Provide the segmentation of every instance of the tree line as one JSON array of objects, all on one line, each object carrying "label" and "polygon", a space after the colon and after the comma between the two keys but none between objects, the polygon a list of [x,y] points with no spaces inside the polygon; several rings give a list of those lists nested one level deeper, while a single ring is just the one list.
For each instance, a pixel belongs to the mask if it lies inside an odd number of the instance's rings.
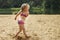
[{"label": "tree line", "polygon": [[26,3],[30,4],[31,8],[34,7],[42,8],[44,12],[42,13],[55,13],[53,12],[58,13],[56,12],[60,13],[60,0],[0,0],[0,8],[16,8],[20,7],[22,3]]}]

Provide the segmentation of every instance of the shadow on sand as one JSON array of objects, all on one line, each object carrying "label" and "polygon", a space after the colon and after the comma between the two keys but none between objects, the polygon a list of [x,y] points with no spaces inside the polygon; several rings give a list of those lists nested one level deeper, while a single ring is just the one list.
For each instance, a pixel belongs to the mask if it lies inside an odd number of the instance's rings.
[{"label": "shadow on sand", "polygon": [[28,38],[24,37],[24,38],[19,36],[15,38],[17,39],[15,40],[39,40],[39,37],[30,37]]},{"label": "shadow on sand", "polygon": [[24,38],[19,36],[15,38],[17,39],[15,40],[29,40],[29,38],[24,37]]}]

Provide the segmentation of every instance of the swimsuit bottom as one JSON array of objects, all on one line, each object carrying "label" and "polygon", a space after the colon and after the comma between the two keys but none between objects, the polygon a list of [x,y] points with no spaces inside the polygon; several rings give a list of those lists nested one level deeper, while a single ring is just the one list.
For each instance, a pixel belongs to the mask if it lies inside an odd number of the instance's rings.
[{"label": "swimsuit bottom", "polygon": [[18,24],[24,24],[24,21],[22,20],[18,20]]}]

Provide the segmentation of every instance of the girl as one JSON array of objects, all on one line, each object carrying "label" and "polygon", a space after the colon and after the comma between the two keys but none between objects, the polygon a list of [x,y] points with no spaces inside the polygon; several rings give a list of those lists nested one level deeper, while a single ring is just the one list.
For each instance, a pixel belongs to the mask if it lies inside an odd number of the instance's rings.
[{"label": "girl", "polygon": [[26,38],[27,37],[28,39],[29,35],[28,37],[25,31],[24,24],[26,18],[28,17],[29,13],[29,6],[30,8],[29,4],[25,3],[23,5],[22,3],[21,10],[16,14],[15,21],[20,14],[20,16],[18,20],[19,30],[18,32],[14,37],[18,37],[17,36],[22,30],[23,32]]}]

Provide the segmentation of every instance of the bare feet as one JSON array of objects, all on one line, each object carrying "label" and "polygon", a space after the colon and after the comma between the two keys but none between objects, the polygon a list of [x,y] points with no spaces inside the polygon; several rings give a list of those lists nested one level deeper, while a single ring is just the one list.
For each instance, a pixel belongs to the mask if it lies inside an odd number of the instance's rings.
[{"label": "bare feet", "polygon": [[18,36],[14,36],[13,38],[17,37]]}]

